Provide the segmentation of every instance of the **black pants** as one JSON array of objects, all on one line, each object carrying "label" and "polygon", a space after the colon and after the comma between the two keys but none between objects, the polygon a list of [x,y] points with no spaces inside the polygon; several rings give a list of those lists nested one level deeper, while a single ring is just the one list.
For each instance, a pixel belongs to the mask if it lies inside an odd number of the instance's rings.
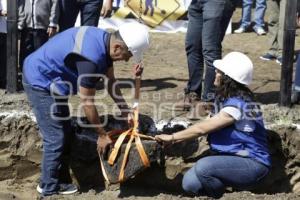
[{"label": "black pants", "polygon": [[6,55],[7,57],[6,52],[7,52],[6,49],[7,49],[6,42],[7,35],[4,33],[0,33],[0,87],[1,89],[5,89],[6,85]]},{"label": "black pants", "polygon": [[20,48],[20,55],[19,64],[21,72],[23,68],[23,63],[26,57],[30,54],[36,50],[46,42],[47,42],[48,38],[49,38],[46,30],[40,29],[25,29],[21,31],[21,36],[20,41],[21,39]]}]

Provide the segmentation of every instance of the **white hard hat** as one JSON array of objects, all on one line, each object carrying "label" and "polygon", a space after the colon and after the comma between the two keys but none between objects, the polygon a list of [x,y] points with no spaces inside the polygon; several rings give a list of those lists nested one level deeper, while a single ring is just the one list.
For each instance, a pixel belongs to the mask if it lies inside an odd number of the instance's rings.
[{"label": "white hard hat", "polygon": [[226,55],[223,59],[214,61],[213,64],[216,68],[234,80],[240,83],[245,85],[249,85],[252,81],[253,68],[253,64],[249,57],[242,53],[238,52],[231,52]]},{"label": "white hard hat", "polygon": [[133,58],[136,63],[140,63],[142,59],[143,52],[149,47],[149,35],[148,30],[146,26],[139,23],[126,23],[122,25],[121,25],[119,29],[119,32],[126,45],[127,46],[129,51],[133,54]]}]

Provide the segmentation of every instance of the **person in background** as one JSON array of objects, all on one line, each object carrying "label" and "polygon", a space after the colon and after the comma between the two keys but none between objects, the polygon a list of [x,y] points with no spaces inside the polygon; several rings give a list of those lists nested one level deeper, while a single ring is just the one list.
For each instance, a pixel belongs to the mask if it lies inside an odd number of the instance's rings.
[{"label": "person in background", "polygon": [[213,63],[216,69],[216,74],[214,82],[216,87],[217,95],[212,117],[196,124],[184,130],[171,135],[163,134],[155,136],[157,141],[165,143],[174,143],[196,138],[201,136],[208,135],[208,141],[211,149],[215,155],[205,157],[198,160],[194,166],[186,172],[183,178],[182,185],[183,189],[188,193],[196,195],[205,195],[216,198],[220,198],[224,193],[227,186],[239,189],[246,189],[255,185],[267,175],[271,166],[270,155],[268,149],[267,135],[259,105],[254,101],[252,92],[248,87],[252,81],[253,67],[252,61],[244,54],[237,52],[231,52],[225,56],[222,60],[215,60]]},{"label": "person in background", "polygon": [[268,27],[269,31],[267,36],[269,40],[269,44],[268,51],[264,54],[260,56],[260,59],[267,61],[276,60],[276,62],[280,65],[282,65],[282,56],[283,40],[284,22],[286,6],[286,1],[288,0],[267,0],[267,11],[269,14]]},{"label": "person in background", "polygon": [[[266,0],[256,0],[255,13],[255,24],[253,28],[257,35],[265,35],[266,33],[266,31],[264,29],[264,20],[265,12],[267,7],[266,4]],[[251,23],[251,12],[252,8],[253,0],[243,0],[242,16],[241,23],[240,27],[233,32],[236,33],[243,33],[247,31],[250,27]]]},{"label": "person in background", "polygon": [[113,0],[104,0],[103,4],[103,0],[59,0],[60,15],[59,22],[60,32],[64,31],[65,30],[74,26],[78,15],[80,11],[81,26],[93,26],[97,27],[99,22],[100,15],[104,17],[109,16],[111,13]]},{"label": "person in background", "polygon": [[[188,18],[189,18],[185,44],[188,65],[189,77],[186,88],[184,90],[184,98],[180,101],[175,103],[174,110],[190,110],[188,117],[191,119],[198,119],[202,116],[206,116],[210,104],[214,101],[215,95],[215,88],[213,84],[215,75],[215,69],[213,65],[213,61],[222,58],[222,42],[228,25],[235,8],[235,1],[229,0],[193,0],[188,9]],[[203,92],[202,89],[202,79],[203,81]]]},{"label": "person in background", "polygon": [[20,69],[22,70],[24,59],[30,54],[36,50],[41,46],[51,37],[56,34],[58,26],[59,9],[57,0],[19,0],[19,8],[18,29],[21,30],[20,47],[20,57],[19,61]]},{"label": "person in background", "polygon": [[0,0],[0,50],[1,48],[0,55],[0,87],[1,89],[5,89],[6,87],[6,51],[7,46],[6,45],[7,27],[6,21],[7,11],[7,0]]},{"label": "person in background", "polygon": [[[292,90],[291,103],[294,104],[299,104],[300,102],[300,55],[298,52],[296,64],[296,68],[294,82]],[[297,26],[300,27],[300,0],[298,0],[297,3]]]}]

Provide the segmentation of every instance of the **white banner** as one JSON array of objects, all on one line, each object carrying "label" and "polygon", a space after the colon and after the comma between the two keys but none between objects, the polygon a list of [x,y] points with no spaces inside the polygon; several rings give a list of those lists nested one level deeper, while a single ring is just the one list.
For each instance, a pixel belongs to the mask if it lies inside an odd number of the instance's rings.
[{"label": "white banner", "polygon": [[[104,18],[100,18],[99,27],[106,29],[117,29],[122,23],[130,21],[139,21],[146,25],[150,28],[152,32],[186,32],[187,26],[187,11],[191,0],[114,0],[113,5],[113,11],[111,17],[103,19]],[[76,26],[80,26],[80,20],[78,17],[76,24]],[[230,28],[227,32],[231,32],[231,25]]]}]

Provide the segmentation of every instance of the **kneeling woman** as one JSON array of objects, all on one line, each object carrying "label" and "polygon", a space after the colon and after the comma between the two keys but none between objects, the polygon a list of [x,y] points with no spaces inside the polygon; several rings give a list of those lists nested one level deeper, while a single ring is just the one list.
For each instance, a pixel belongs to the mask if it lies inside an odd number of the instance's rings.
[{"label": "kneeling woman", "polygon": [[156,136],[157,141],[164,142],[178,142],[194,138],[208,134],[208,140],[211,150],[215,152],[215,155],[202,158],[184,175],[182,185],[184,190],[189,193],[197,195],[206,195],[217,198],[222,196],[227,186],[240,189],[247,188],[256,184],[264,177],[268,174],[270,166],[270,156],[268,151],[266,133],[262,117],[259,106],[253,102],[253,93],[246,87],[252,82],[253,65],[250,59],[244,54],[237,52],[231,52],[225,56],[222,60],[217,60],[213,63],[216,69],[215,83],[217,96],[214,106],[213,117],[192,126],[185,130],[169,135],[162,134]]}]

